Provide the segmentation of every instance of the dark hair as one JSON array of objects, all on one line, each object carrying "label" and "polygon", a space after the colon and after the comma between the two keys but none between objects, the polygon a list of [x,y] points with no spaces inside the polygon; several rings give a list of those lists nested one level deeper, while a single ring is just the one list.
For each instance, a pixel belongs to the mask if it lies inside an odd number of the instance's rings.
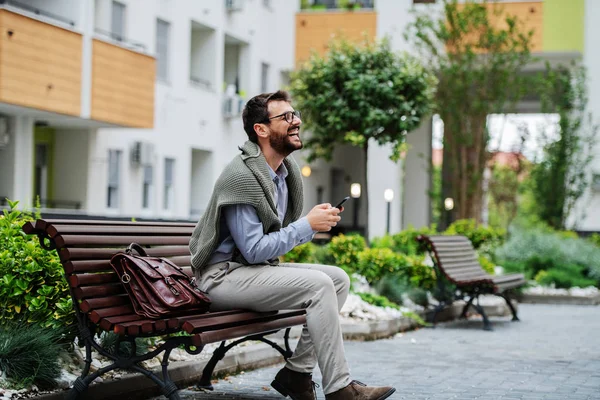
[{"label": "dark hair", "polygon": [[259,123],[270,123],[268,112],[268,103],[272,101],[282,101],[291,102],[291,98],[288,92],[280,90],[273,93],[264,93],[251,98],[246,104],[242,113],[243,124],[250,141],[257,143],[258,139],[256,132],[254,130],[254,124]]}]

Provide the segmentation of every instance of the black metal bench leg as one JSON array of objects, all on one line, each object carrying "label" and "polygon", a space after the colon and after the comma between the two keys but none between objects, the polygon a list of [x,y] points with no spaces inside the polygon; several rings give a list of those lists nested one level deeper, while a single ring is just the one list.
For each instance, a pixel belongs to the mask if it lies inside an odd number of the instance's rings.
[{"label": "black metal bench leg", "polygon": [[473,306],[482,317],[484,326],[483,329],[487,331],[491,331],[493,330],[490,322],[485,312],[483,307],[479,304],[477,303],[478,304],[472,303]]},{"label": "black metal bench leg", "polygon": [[506,302],[510,309],[513,316],[512,321],[520,321],[520,319],[518,318],[516,310],[510,299],[509,295],[506,293],[505,293],[496,294],[496,295],[503,298]]},{"label": "black metal bench leg", "polygon": [[445,302],[441,302],[434,308],[433,313],[429,321],[427,321],[431,323],[431,327],[434,328],[436,328],[435,327],[437,316],[442,310],[448,306],[449,305]]},{"label": "black metal bench leg", "polygon": [[472,304],[475,297],[472,296],[468,301],[463,308],[463,309],[459,318],[464,319],[466,319],[467,315],[467,312],[469,308]]}]

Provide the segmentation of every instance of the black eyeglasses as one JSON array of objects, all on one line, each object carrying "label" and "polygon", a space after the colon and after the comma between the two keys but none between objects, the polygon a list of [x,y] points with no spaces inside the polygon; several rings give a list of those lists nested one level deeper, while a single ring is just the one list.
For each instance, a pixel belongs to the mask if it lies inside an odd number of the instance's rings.
[{"label": "black eyeglasses", "polygon": [[298,109],[293,111],[288,111],[284,113],[268,118],[268,120],[269,120],[281,117],[287,122],[291,124],[293,121],[294,116],[298,118],[299,119],[301,119],[301,113]]}]

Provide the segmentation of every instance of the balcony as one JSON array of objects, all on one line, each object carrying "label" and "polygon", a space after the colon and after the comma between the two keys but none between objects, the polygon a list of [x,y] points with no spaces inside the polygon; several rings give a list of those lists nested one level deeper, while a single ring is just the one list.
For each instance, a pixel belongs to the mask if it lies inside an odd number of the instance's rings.
[{"label": "balcony", "polygon": [[92,39],[91,119],[128,127],[147,128],[152,128],[154,124],[155,58],[99,39]]},{"label": "balcony", "polygon": [[79,116],[81,112],[82,55],[82,35],[73,31],[38,20],[7,9],[0,9],[0,102],[73,116]]},{"label": "balcony", "polygon": [[361,9],[374,9],[374,0],[301,0],[301,10],[305,11],[306,10],[318,11],[329,10],[346,10],[351,11]]}]

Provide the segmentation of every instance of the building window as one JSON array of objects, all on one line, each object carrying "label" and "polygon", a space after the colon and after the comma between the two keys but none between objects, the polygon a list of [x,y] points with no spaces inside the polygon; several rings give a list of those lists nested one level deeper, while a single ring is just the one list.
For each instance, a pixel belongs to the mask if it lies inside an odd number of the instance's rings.
[{"label": "building window", "polygon": [[268,89],[269,71],[269,64],[265,63],[261,63],[261,92],[266,93]]},{"label": "building window", "polygon": [[151,207],[151,198],[153,178],[153,168],[150,164],[144,167],[143,172],[143,177],[142,208],[147,209]]},{"label": "building window", "polygon": [[169,66],[169,52],[170,30],[170,23],[157,19],[156,34],[156,53],[157,73],[157,77],[162,80],[168,81]]},{"label": "building window", "polygon": [[165,160],[164,190],[163,208],[167,210],[172,209],[174,202],[174,177],[175,159],[167,158]]},{"label": "building window", "polygon": [[123,4],[113,0],[112,5],[111,31],[113,39],[120,41],[124,41],[125,36],[126,22],[126,6]]},{"label": "building window", "polygon": [[120,178],[121,160],[122,152],[119,150],[109,150],[108,167],[108,185],[107,208],[119,208],[119,194]]}]

